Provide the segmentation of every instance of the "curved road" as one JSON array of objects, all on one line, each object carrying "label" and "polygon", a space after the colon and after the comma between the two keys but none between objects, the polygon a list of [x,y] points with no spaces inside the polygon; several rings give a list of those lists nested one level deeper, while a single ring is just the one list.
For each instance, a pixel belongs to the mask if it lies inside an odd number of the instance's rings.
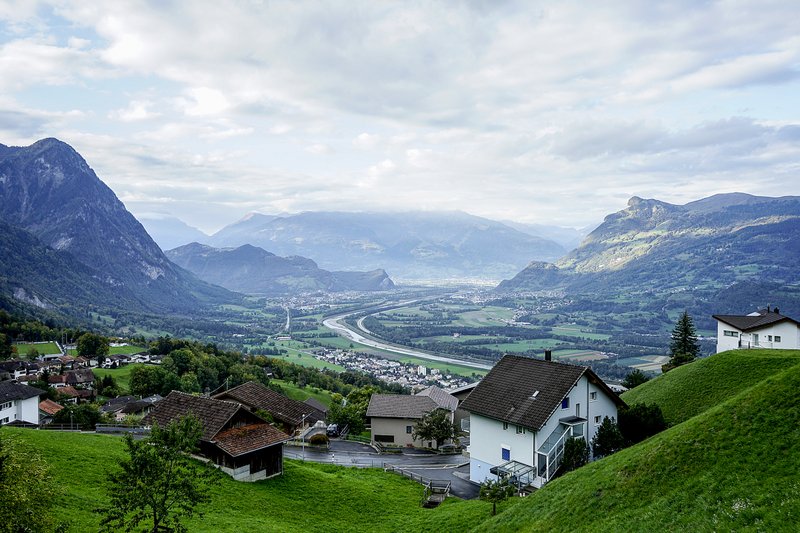
[{"label": "curved road", "polygon": [[[354,330],[342,321],[346,318],[362,311],[351,312],[334,316],[324,320],[323,325],[340,335],[354,342],[367,346],[402,355],[406,355],[428,360],[454,364],[478,369],[487,370],[491,369],[492,365],[471,362],[449,357],[429,354],[412,349],[388,344],[381,341],[366,337],[359,332]],[[365,333],[369,334],[369,331],[362,327],[363,322],[363,318],[358,320],[358,325]]]}]

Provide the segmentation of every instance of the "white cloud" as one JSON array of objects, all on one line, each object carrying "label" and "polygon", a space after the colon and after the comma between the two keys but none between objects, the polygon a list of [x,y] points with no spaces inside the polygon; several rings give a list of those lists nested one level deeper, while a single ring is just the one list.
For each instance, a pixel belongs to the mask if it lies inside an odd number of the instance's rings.
[{"label": "white cloud", "polygon": [[143,100],[132,100],[127,107],[113,111],[108,115],[112,118],[115,118],[124,122],[132,122],[151,119],[161,116],[161,113],[150,111],[150,107],[154,106],[152,102]]}]

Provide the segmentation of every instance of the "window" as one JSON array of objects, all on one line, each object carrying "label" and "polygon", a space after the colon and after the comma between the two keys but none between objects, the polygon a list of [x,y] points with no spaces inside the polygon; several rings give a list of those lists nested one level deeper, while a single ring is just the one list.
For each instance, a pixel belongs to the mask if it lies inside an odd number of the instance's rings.
[{"label": "window", "polygon": [[411,434],[412,432],[412,426],[408,425],[407,427],[406,425],[406,434]]},{"label": "window", "polygon": [[563,399],[561,403],[561,408],[564,409],[568,409],[570,405],[569,398],[570,397],[567,397]]},{"label": "window", "polygon": [[507,422],[503,422],[503,430],[507,430],[508,428],[508,424]]},{"label": "window", "polygon": [[516,426],[516,433],[519,434],[523,434],[524,432],[524,428],[521,426]]},{"label": "window", "polygon": [[510,448],[505,447],[501,447],[501,456],[502,460],[506,461],[510,461]]},{"label": "window", "polygon": [[730,330],[724,330],[723,335],[729,337],[737,337],[739,336],[738,332]]},{"label": "window", "polygon": [[767,338],[767,340],[771,342],[773,340],[773,336],[772,335],[768,335]]},{"label": "window", "polygon": [[776,335],[775,337],[774,335],[774,342],[778,343],[781,342],[781,336]]},{"label": "window", "polygon": [[7,424],[9,421],[9,417],[4,417],[6,418],[0,419],[0,425],[5,424]]},{"label": "window", "polygon": [[7,403],[0,404],[0,410],[11,408],[13,404],[13,402],[5,402]]},{"label": "window", "polygon": [[596,401],[597,399],[597,392],[590,392],[590,401]]},{"label": "window", "polygon": [[600,425],[601,423],[601,416],[596,416],[595,415],[594,420],[595,425]]}]

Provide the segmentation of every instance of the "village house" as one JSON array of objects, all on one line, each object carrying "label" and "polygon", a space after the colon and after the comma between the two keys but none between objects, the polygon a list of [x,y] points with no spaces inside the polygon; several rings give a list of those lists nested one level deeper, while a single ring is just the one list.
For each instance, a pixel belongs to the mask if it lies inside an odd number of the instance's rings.
[{"label": "village house", "polygon": [[284,432],[292,435],[299,429],[312,426],[318,421],[325,421],[325,413],[306,403],[293,400],[259,383],[251,381],[212,396],[216,399],[232,401],[240,403],[253,412],[261,411],[269,414],[272,419],[281,426]]},{"label": "village house", "polygon": [[52,423],[54,416],[63,409],[63,406],[49,399],[39,402],[39,413],[40,417],[39,422],[42,425],[46,425]]},{"label": "village house", "polygon": [[617,418],[617,408],[626,404],[588,367],[553,362],[549,360],[507,355],[496,364],[463,402],[461,407],[470,413],[470,480],[479,484],[490,479],[505,478],[522,488],[529,486],[539,488],[555,476],[561,463],[566,438],[575,437],[591,441],[604,417]]},{"label": "village house", "polygon": [[39,424],[39,396],[45,393],[42,390],[26,385],[10,381],[4,381],[0,383],[0,425],[10,424],[16,422],[18,423]]},{"label": "village house", "polygon": [[194,415],[202,424],[202,434],[199,445],[199,454],[211,461],[223,471],[238,481],[255,481],[281,474],[283,466],[283,443],[290,437],[264,421],[239,403],[191,395],[173,390],[167,397],[154,405],[153,409],[141,422],[147,426],[157,424],[163,428],[172,421],[188,415]]},{"label": "village house", "polygon": [[425,442],[413,438],[413,426],[434,409],[445,409],[449,414],[449,420],[453,422],[458,400],[453,396],[437,386],[431,386],[414,395],[382,394],[372,394],[366,415],[371,425],[371,442],[385,445],[400,446],[433,447],[434,442]]},{"label": "village house", "polygon": [[760,348],[783,349],[800,349],[800,323],[793,319],[780,313],[778,308],[771,309],[769,305],[767,308],[745,315],[715,315],[711,316],[717,321],[717,339],[716,352],[738,349]]}]

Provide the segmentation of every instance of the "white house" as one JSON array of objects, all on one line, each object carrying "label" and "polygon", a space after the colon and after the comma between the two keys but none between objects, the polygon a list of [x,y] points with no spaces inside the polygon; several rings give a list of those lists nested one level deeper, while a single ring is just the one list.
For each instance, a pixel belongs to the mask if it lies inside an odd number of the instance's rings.
[{"label": "white house", "polygon": [[10,381],[4,381],[0,383],[0,425],[8,424],[16,421],[34,424],[39,424],[39,396],[45,393],[42,390],[26,385]]},{"label": "white house", "polygon": [[789,317],[780,314],[778,308],[771,310],[769,306],[767,308],[747,315],[712,315],[717,321],[717,353],[724,351],[742,348],[746,349],[753,348],[800,349],[800,323]]},{"label": "white house", "polygon": [[460,407],[470,413],[470,480],[479,483],[500,477],[509,479],[520,487],[531,486],[539,488],[553,477],[561,464],[565,440],[571,437],[580,437],[590,441],[604,417],[617,418],[617,408],[626,405],[592,370],[586,367],[524,357],[508,355],[496,364],[464,401]]}]

